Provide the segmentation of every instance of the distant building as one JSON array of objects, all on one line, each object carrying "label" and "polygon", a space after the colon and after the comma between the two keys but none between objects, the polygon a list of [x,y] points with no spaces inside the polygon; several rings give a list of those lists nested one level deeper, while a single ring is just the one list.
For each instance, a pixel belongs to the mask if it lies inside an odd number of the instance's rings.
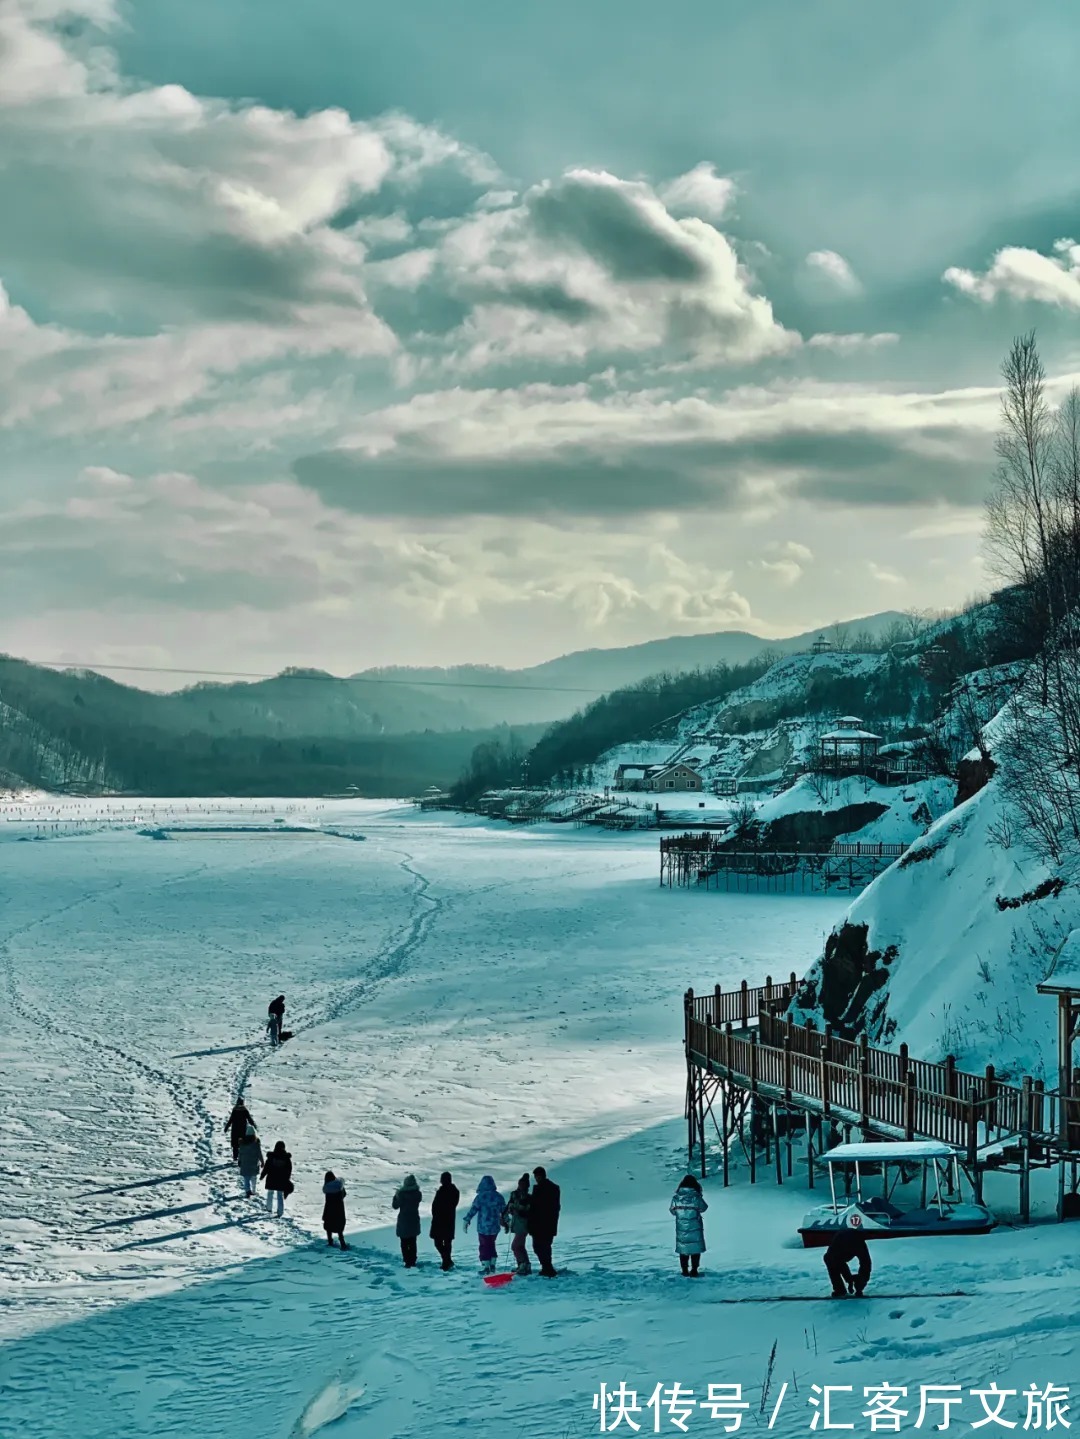
[{"label": "distant building", "polygon": [[660,767],[655,765],[629,764],[621,764],[616,768],[613,780],[613,788],[618,791],[642,791],[646,789],[648,778]]},{"label": "distant building", "polygon": [[816,655],[827,653],[831,651],[833,647],[830,641],[823,635],[819,635],[814,641],[811,647],[811,652]]},{"label": "distant building", "polygon": [[656,767],[655,772],[648,776],[645,787],[652,792],[677,792],[702,791],[704,787],[704,780],[701,774],[682,761],[666,766]]}]

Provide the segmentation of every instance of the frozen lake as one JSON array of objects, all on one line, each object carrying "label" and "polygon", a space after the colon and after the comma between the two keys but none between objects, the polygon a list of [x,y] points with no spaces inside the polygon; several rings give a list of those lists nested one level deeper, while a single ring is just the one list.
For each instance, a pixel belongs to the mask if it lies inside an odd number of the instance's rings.
[{"label": "frozen lake", "polygon": [[[770,1343],[782,1334],[807,1385],[806,1312],[709,1308],[723,1292],[820,1292],[820,1257],[792,1248],[806,1196],[800,1185],[721,1191],[711,1181],[705,1282],[685,1294],[674,1263],[667,1204],[684,1162],[681,991],[803,969],[844,907],[843,899],[660,890],[656,835],[487,827],[382,804],[45,802],[0,806],[0,967],[5,1009],[1,1095],[0,1402],[25,1434],[298,1436],[334,1425],[334,1435],[583,1434],[597,1429],[588,1404],[598,1381],[693,1381],[720,1346],[710,1379],[760,1383]],[[478,1284],[473,1236],[458,1238],[456,1271],[439,1274],[424,1228],[418,1271],[400,1269],[389,1198],[405,1173],[414,1171],[428,1200],[441,1169],[452,1169],[466,1204],[480,1175],[491,1172],[504,1192],[539,1162],[564,1186],[558,1281],[520,1280],[498,1295]],[[937,1288],[993,1279],[1011,1295],[1003,1354],[1040,1329],[1069,1354],[1076,1335],[1052,1295],[1075,1284],[1075,1266],[1056,1229],[1040,1251],[1040,1298],[1025,1287],[1035,1234],[936,1242]],[[815,1309],[814,1363],[822,1370],[863,1353],[879,1379],[914,1352],[927,1372],[945,1334],[982,1336],[985,1316],[974,1306],[962,1322],[939,1299],[901,1344],[887,1304],[862,1310],[871,1320]],[[297,1188],[280,1223],[241,1197],[222,1125],[241,1087],[266,1142],[287,1141]],[[351,1254],[327,1253],[320,1227],[322,1174],[329,1166],[346,1179]],[[339,833],[187,835],[179,842],[138,832],[211,824],[275,826],[275,821]],[[261,1036],[267,1003],[284,991],[294,1040],[272,1053]],[[917,1244],[889,1261],[889,1288],[927,1287]]]}]

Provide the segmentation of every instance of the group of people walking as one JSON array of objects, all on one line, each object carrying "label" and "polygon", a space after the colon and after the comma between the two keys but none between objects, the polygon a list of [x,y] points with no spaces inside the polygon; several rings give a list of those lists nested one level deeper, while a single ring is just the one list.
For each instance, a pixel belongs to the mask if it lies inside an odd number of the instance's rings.
[{"label": "group of people walking", "polygon": [[[533,1272],[526,1245],[529,1238],[542,1276],[555,1277],[551,1248],[557,1235],[561,1203],[560,1187],[548,1178],[544,1166],[537,1166],[531,1174],[522,1175],[508,1200],[502,1196],[490,1174],[483,1177],[462,1222],[466,1234],[475,1219],[482,1273],[494,1273],[497,1262],[497,1243],[500,1233],[508,1234],[518,1275]],[[230,1136],[233,1159],[239,1170],[245,1197],[255,1197],[260,1179],[265,1185],[267,1213],[283,1217],[285,1199],[294,1192],[292,1157],[281,1139],[265,1154],[253,1116],[242,1098],[238,1098],[223,1126]],[[431,1202],[429,1234],[445,1272],[454,1268],[453,1256],[460,1193],[449,1172],[444,1172]],[[423,1195],[415,1176],[408,1175],[392,1197],[392,1209],[397,1212],[396,1231],[405,1268],[417,1266],[417,1241],[423,1229],[421,1210]],[[344,1183],[331,1171],[326,1171],[322,1188],[324,1199],[322,1221],[328,1245],[348,1249],[344,1235],[346,1223]],[[273,1046],[289,1035],[283,1030],[285,999],[281,994],[268,1007],[267,1031]]]},{"label": "group of people walking", "polygon": [[[561,1208],[561,1191],[540,1165],[532,1173],[523,1175],[507,1200],[490,1175],[483,1176],[461,1223],[466,1234],[475,1219],[481,1272],[494,1274],[497,1264],[497,1246],[500,1233],[508,1234],[515,1263],[515,1274],[526,1275],[532,1272],[526,1241],[531,1238],[533,1252],[543,1277],[556,1277],[552,1254]],[[431,1204],[429,1234],[445,1271],[454,1268],[452,1255],[460,1193],[449,1172],[444,1172]],[[424,1197],[414,1176],[409,1174],[393,1197],[392,1206],[398,1213],[396,1228],[406,1269],[417,1264],[417,1241],[423,1228],[419,1210]]]}]

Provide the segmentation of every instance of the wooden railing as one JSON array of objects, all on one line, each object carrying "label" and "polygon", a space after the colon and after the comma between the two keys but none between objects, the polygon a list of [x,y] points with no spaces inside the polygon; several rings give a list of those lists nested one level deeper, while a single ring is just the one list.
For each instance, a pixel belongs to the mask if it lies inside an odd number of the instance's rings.
[{"label": "wooden railing", "polygon": [[[1014,1136],[1073,1134],[1080,1149],[1080,1100],[1047,1095],[1041,1082],[1025,1078],[1020,1086],[998,1080],[991,1065],[981,1075],[959,1070],[950,1056],[941,1064],[912,1059],[905,1044],[895,1052],[870,1046],[864,1036],[855,1042],[792,1020],[784,1013],[797,989],[795,974],[786,982],[724,992],[719,987],[700,997],[688,990],[685,999],[687,1055],[722,1071],[752,1091],[762,1088],[796,1106],[817,1108],[824,1116],[844,1115],[866,1127],[888,1129],[908,1139],[929,1138],[948,1143],[974,1161],[978,1150]],[[747,1028],[756,1019],[757,1030]]]}]

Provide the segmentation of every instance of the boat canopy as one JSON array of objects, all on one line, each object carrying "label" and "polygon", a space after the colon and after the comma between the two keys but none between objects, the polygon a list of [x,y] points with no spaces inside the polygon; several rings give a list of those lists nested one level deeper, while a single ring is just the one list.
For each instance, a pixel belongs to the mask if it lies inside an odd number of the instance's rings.
[{"label": "boat canopy", "polygon": [[842,1163],[947,1160],[955,1157],[956,1151],[944,1143],[930,1140],[926,1141],[912,1141],[851,1143],[841,1144],[824,1153],[820,1159],[827,1164]]}]

